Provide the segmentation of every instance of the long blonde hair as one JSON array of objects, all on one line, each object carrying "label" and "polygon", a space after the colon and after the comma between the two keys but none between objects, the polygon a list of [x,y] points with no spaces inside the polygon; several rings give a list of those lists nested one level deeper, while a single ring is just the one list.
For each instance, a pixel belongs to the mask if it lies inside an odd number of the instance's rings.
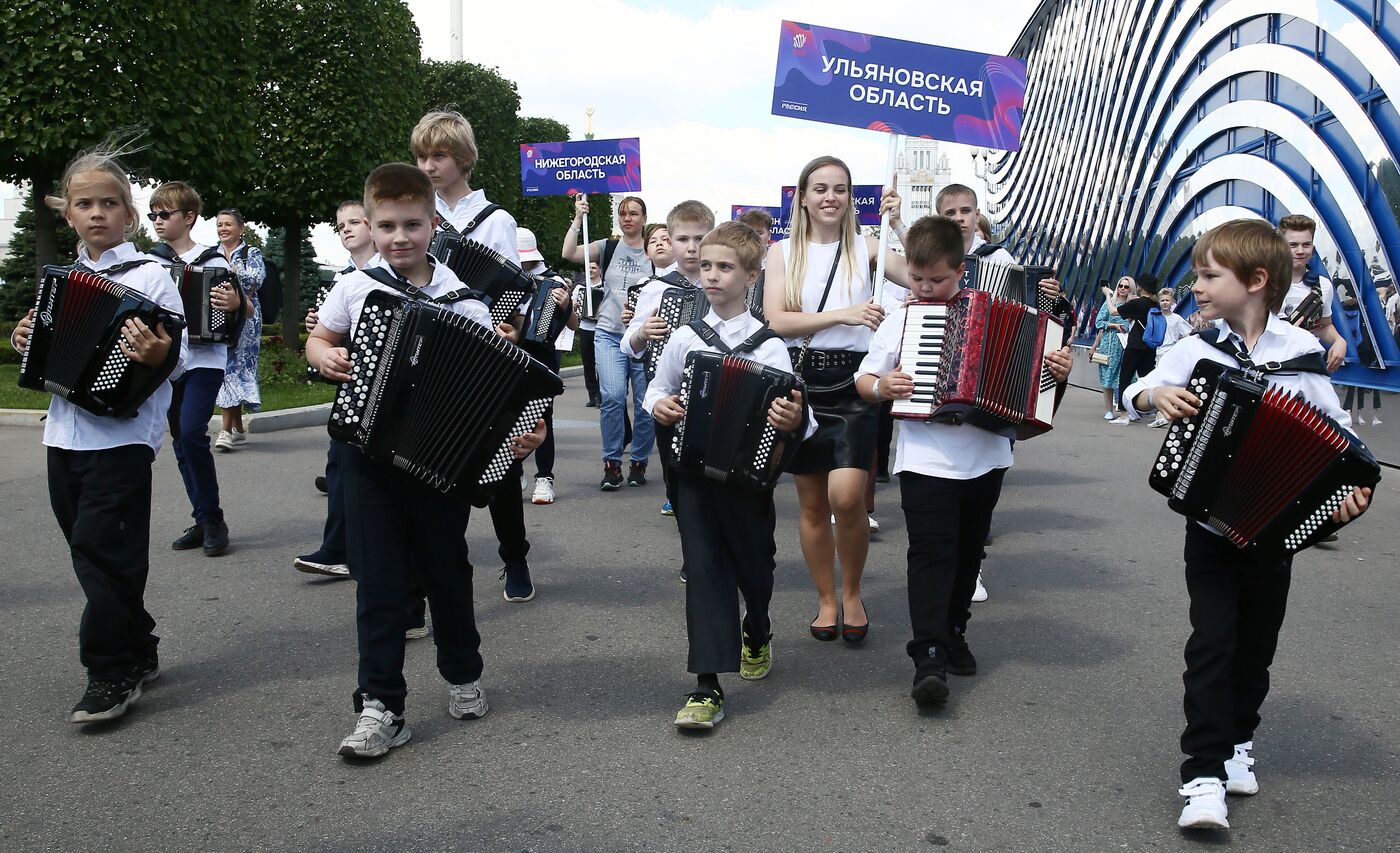
[{"label": "long blonde hair", "polygon": [[45,204],[62,216],[66,214],[72,183],[79,174],[86,172],[99,172],[112,178],[117,184],[128,219],[123,235],[128,241],[140,230],[139,217],[131,191],[129,173],[117,158],[142,150],[134,145],[140,134],[134,131],[117,132],[94,148],[81,152],[69,162],[59,184],[58,195],[45,196]]},{"label": "long blonde hair", "polygon": [[[828,166],[837,166],[846,173],[847,186],[851,188],[851,171],[844,161],[834,156],[824,155],[809,162],[801,171],[792,205],[791,216],[791,235],[788,248],[785,306],[789,311],[801,311],[803,285],[807,264],[807,251],[810,228],[809,215],[801,202],[811,176],[816,170]],[[848,295],[854,282],[858,280],[857,246],[864,250],[864,245],[860,244],[854,204],[849,199],[840,224],[840,248]],[[868,251],[862,251],[858,259],[868,267]]]}]

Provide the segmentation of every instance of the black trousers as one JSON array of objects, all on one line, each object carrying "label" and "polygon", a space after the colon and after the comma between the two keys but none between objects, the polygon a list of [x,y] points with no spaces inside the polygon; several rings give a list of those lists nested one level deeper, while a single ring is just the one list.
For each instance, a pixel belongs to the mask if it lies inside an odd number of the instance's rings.
[{"label": "black trousers", "polygon": [[[545,439],[533,455],[536,468],[536,477],[552,477],[556,451],[553,424],[553,407],[551,406],[543,417],[546,427]],[[556,373],[560,371],[560,360],[559,353],[552,344],[530,342],[526,342],[521,346],[528,353]]]},{"label": "black trousers", "polygon": [[1120,365],[1118,391],[1119,395],[1131,385],[1135,378],[1145,377],[1155,367],[1156,359],[1156,351],[1152,349],[1131,349],[1125,348]]},{"label": "black trousers", "polygon": [[880,416],[877,443],[877,473],[888,474],[894,428],[894,419],[892,415],[893,401],[886,401],[880,405]]},{"label": "black trousers", "polygon": [[87,600],[79,627],[80,660],[92,679],[114,679],[133,665],[155,656],[159,639],[152,633],[156,624],[144,606],[144,592],[148,576],[153,452],[147,445],[126,445],[110,449],[81,451],[47,448],[48,485],[52,510],[68,544],[75,574]]},{"label": "black trousers", "polygon": [[594,331],[580,328],[576,332],[584,371],[584,377],[589,399],[595,401],[601,399],[600,388],[597,374],[594,347]]},{"label": "black trousers", "polygon": [[917,661],[927,656],[931,647],[946,653],[955,632],[964,633],[971,615],[970,605],[993,512],[998,500],[1006,469],[995,469],[970,480],[958,480],[928,476],[906,471],[900,474],[901,498],[908,533],[907,572],[909,606],[913,636],[907,645],[907,653]]},{"label": "black trousers", "polygon": [[403,713],[407,689],[403,674],[405,633],[409,615],[411,581],[416,577],[421,582],[433,612],[438,671],[451,685],[475,681],[481,674],[480,638],[474,619],[471,566],[464,537],[469,511],[466,502],[446,497],[393,468],[367,460],[356,450],[345,454],[342,474],[346,496],[347,556],[356,581],[359,681],[352,701],[359,712],[366,696],[380,700],[392,712]]},{"label": "black trousers", "polygon": [[655,440],[663,476],[667,500],[675,507],[678,495],[677,484],[677,474],[672,470],[673,464],[673,458],[672,444],[675,433],[675,425],[665,426],[658,423],[655,427]]},{"label": "black trousers", "polygon": [[[688,573],[686,588],[687,633],[689,642],[688,671],[695,674],[738,671],[742,627],[756,639],[766,639],[770,633],[769,606],[773,592],[775,560],[774,528],[775,516],[772,492],[753,493],[729,487],[701,477],[677,474],[678,501],[675,506]],[[739,620],[738,598],[742,594],[748,612],[741,627]]]},{"label": "black trousers", "polygon": [[1183,783],[1202,776],[1226,779],[1224,762],[1233,755],[1233,745],[1252,740],[1260,721],[1259,710],[1269,689],[1269,672],[1285,612],[1291,577],[1291,556],[1260,559],[1235,547],[1192,521],[1187,523],[1184,553],[1192,632],[1185,648],[1184,703],[1186,726],[1181,737],[1181,750],[1188,756],[1180,768]]},{"label": "black trousers", "polygon": [[327,492],[327,508],[322,541],[318,554],[328,562],[345,563],[346,559],[345,492],[343,486],[343,469],[345,455],[359,452],[342,441],[332,439],[329,443],[325,473]]}]

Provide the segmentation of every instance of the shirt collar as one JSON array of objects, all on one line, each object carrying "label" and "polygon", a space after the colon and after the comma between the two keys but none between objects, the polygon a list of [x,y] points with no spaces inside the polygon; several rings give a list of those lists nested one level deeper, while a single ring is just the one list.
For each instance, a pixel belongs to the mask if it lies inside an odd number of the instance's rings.
[{"label": "shirt collar", "polygon": [[[434,256],[427,255],[432,272],[431,278],[428,284],[418,289],[422,290],[439,285],[456,286],[462,282],[443,264],[439,264]],[[373,267],[385,269],[406,285],[412,284],[392,266],[382,255],[376,254],[366,265],[365,269]]]},{"label": "shirt collar", "polygon": [[464,196],[453,206],[448,205],[440,195],[435,195],[437,210],[441,213],[450,214],[471,209],[473,205],[480,203],[484,198],[484,191],[480,189],[471,192]]},{"label": "shirt collar", "polygon": [[[1265,328],[1260,336],[1270,335],[1278,337],[1285,336],[1291,325],[1274,314],[1270,313],[1267,318]],[[1219,329],[1226,339],[1237,341],[1243,348],[1244,338],[1232,328],[1225,319],[1214,321],[1217,329]]]},{"label": "shirt collar", "polygon": [[127,241],[103,252],[101,256],[95,261],[91,260],[85,247],[80,255],[79,261],[86,266],[99,271],[132,259],[139,253],[133,243]]},{"label": "shirt collar", "polygon": [[968,254],[975,252],[978,248],[987,242],[982,237],[980,233],[974,233],[973,240],[970,249],[968,250]]},{"label": "shirt collar", "polygon": [[751,323],[759,322],[747,310],[728,320],[722,320],[712,308],[705,316],[704,322],[722,336],[726,335],[747,334]]}]

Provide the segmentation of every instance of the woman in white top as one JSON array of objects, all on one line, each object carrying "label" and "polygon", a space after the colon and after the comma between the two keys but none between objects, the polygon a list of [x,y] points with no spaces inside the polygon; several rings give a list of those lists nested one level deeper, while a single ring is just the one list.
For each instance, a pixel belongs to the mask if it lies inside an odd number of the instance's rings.
[{"label": "woman in white top", "polygon": [[[818,430],[804,442],[789,470],[794,475],[800,503],[800,536],[803,553],[819,597],[819,612],[809,628],[816,639],[830,641],[839,633],[848,643],[860,642],[868,633],[869,621],[859,591],[869,544],[869,530],[864,497],[867,474],[874,458],[879,410],[863,402],[854,388],[854,375],[885,312],[872,297],[871,279],[879,244],[875,238],[859,236],[851,194],[851,171],[839,158],[824,156],[811,161],[801,172],[793,205],[791,238],[775,243],[767,253],[764,313],[774,331],[786,338],[795,368],[806,382]],[[887,251],[886,277],[900,285],[908,284],[903,257]],[[891,227],[898,223],[899,196],[887,189],[881,210],[892,210]],[[842,568],[841,599],[836,598],[835,557],[839,555]]]}]

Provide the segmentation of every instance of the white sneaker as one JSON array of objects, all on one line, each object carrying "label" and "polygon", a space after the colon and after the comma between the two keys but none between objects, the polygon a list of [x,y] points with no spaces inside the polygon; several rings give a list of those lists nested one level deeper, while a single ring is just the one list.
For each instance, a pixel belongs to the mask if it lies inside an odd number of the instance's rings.
[{"label": "white sneaker", "polygon": [[1359,414],[1353,419],[1356,424],[1360,425],[1364,425],[1367,423],[1364,417]]},{"label": "white sneaker", "polygon": [[215,448],[225,452],[230,451],[234,448],[234,441],[230,432],[226,430],[220,430],[214,442]]},{"label": "white sneaker", "polygon": [[552,477],[537,477],[535,481],[535,487],[531,500],[533,504],[544,505],[553,503],[555,499],[555,495]]},{"label": "white sneaker", "polygon": [[1167,426],[1170,421],[1166,418],[1160,415],[1153,420],[1149,426],[1152,428],[1159,428]]},{"label": "white sneaker", "polygon": [[979,571],[974,592],[971,599],[972,602],[985,602],[988,598],[988,592],[982,581],[982,573]]},{"label": "white sneaker", "polygon": [[486,715],[489,709],[489,705],[479,679],[474,682],[450,686],[449,713],[454,719],[478,719]]},{"label": "white sneaker", "polygon": [[1234,757],[1224,762],[1227,774],[1226,793],[1246,796],[1256,794],[1259,789],[1257,778],[1252,769],[1255,761],[1250,754],[1254,744],[1250,741],[1234,746]]},{"label": "white sneaker", "polygon": [[1113,412],[1105,412],[1103,419],[1107,421],[1111,421],[1114,420],[1115,416]]},{"label": "white sneaker", "polygon": [[425,638],[429,635],[430,631],[426,616],[422,625],[407,628],[405,632],[405,640],[416,640]]},{"label": "white sneaker", "polygon": [[868,516],[869,531],[873,534],[879,532],[880,528],[879,522],[871,516]]},{"label": "white sneaker", "polygon": [[243,431],[237,430],[230,431],[231,439],[233,445],[239,445],[244,444],[247,440],[247,434],[246,430]]},{"label": "white sneaker", "polygon": [[412,734],[402,715],[391,714],[379,700],[366,697],[354,731],[341,742],[338,752],[341,756],[363,758],[377,758],[383,756],[391,749],[408,742]]},{"label": "white sneaker", "polygon": [[1125,416],[1112,419],[1108,422],[1114,425],[1126,425],[1130,423],[1129,419]]},{"label": "white sneaker", "polygon": [[1188,799],[1178,820],[1178,826],[1187,829],[1229,829],[1228,812],[1225,797],[1225,786],[1219,779],[1212,777],[1197,777],[1179,789],[1178,793]]},{"label": "white sneaker", "polygon": [[298,556],[293,561],[294,568],[303,573],[339,577],[349,577],[349,564],[335,564],[318,562]]},{"label": "white sneaker", "polygon": [[1374,427],[1382,424],[1382,420],[1375,416],[1373,416],[1371,423]]}]

